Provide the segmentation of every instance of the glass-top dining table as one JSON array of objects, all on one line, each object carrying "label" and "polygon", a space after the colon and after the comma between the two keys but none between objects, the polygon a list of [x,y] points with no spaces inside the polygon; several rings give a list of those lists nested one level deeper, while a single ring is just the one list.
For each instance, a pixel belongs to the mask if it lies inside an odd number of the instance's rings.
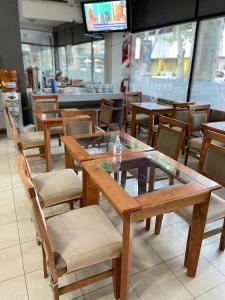
[{"label": "glass-top dining table", "polygon": [[[129,276],[131,261],[132,235],[132,223],[136,222],[166,213],[178,210],[184,207],[194,205],[193,211],[192,222],[190,229],[189,243],[187,243],[185,264],[188,276],[194,277],[196,273],[204,232],[205,225],[211,192],[221,187],[216,183],[193,170],[157,151],[156,150],[145,152],[125,152],[121,155],[116,155],[82,162],[83,178],[83,205],[99,205],[99,196],[101,192],[104,197],[115,209],[122,219],[123,225],[123,233],[121,283],[121,300],[128,299]],[[169,180],[157,181],[155,180],[157,172],[163,173]]]}]

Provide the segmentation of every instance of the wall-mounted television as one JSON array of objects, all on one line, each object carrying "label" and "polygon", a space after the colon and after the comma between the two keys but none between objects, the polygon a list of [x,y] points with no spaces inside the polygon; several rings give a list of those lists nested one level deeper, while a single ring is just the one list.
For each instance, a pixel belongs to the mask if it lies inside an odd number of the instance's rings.
[{"label": "wall-mounted television", "polygon": [[102,0],[96,1],[87,1],[81,2],[82,11],[85,29],[86,33],[99,33],[121,31],[129,31],[129,13],[127,4],[127,0],[114,0],[110,1]]}]

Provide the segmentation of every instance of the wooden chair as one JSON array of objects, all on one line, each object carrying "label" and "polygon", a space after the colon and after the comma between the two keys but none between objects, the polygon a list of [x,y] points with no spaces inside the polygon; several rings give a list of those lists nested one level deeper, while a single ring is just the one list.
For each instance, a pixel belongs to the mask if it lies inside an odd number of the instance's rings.
[{"label": "wooden chair", "polygon": [[[53,117],[56,112],[59,112],[59,108],[58,95],[33,95],[34,107],[34,112],[37,112],[46,113],[49,115],[53,114]],[[61,141],[60,136],[63,135],[63,127],[61,126],[57,126],[59,127],[53,127],[50,129],[51,135],[56,136],[58,137],[59,145],[60,147],[61,145]],[[39,130],[43,130],[42,125],[38,119],[37,117],[36,120],[36,129]]]},{"label": "wooden chair", "polygon": [[[217,133],[216,132],[206,131],[204,135],[203,141],[198,168],[198,172],[207,177],[220,184],[225,188],[225,136]],[[221,219],[224,219],[223,226],[219,228],[214,229],[204,233],[204,239],[205,239],[214,235],[221,233],[219,249],[224,251],[225,247],[225,199],[220,197],[213,193],[211,195],[206,223],[208,224]],[[193,207],[188,206],[176,212],[180,217],[191,226]],[[185,259],[185,266],[187,263],[187,252],[190,234],[190,226],[189,231]]]},{"label": "wooden chair", "polygon": [[45,173],[41,173],[36,175],[31,175],[28,163],[24,154],[22,146],[20,143],[17,143],[16,148],[20,155],[18,155],[18,165],[23,167],[24,171],[34,185],[39,198],[41,207],[45,208],[62,204],[69,203],[70,209],[74,209],[74,202],[80,201],[82,207],[82,183],[77,174],[71,169],[63,169]]},{"label": "wooden chair", "polygon": [[27,155],[27,157],[41,157],[45,158],[45,146],[44,135],[43,131],[39,131],[22,133],[17,132],[21,129],[15,127],[14,121],[9,110],[9,106],[4,106],[4,109],[6,113],[11,129],[12,133],[12,137],[14,141],[15,145],[19,142],[21,144],[24,150],[34,149],[38,148],[39,149],[39,153],[30,155]]},{"label": "wooden chair", "polygon": [[[24,170],[22,163],[19,167],[19,172],[26,192],[30,200],[32,217],[38,233],[42,247],[44,277],[48,277],[48,271],[50,274],[50,280],[53,292],[53,296],[54,300],[59,300],[61,295],[68,293],[76,289],[81,288],[112,276],[114,285],[114,292],[116,300],[120,298],[121,264],[122,242],[122,238],[118,231],[113,226],[109,219],[105,215],[99,206],[93,205],[75,210],[56,216],[51,217],[45,221],[35,189],[32,183]],[[59,287],[58,279],[65,274],[69,274],[79,270],[111,259],[113,267],[111,269],[61,287]],[[18,161],[23,161],[20,157]]]},{"label": "wooden chair", "polygon": [[[126,92],[125,95],[125,131],[127,132],[128,127],[131,127],[132,117],[132,104],[141,102],[142,94],[141,92]],[[138,131],[140,131],[140,128],[143,124],[147,129],[149,119],[148,115],[142,114],[137,114],[136,118],[136,122],[138,125]]]},{"label": "wooden chair", "polygon": [[206,123],[209,121],[210,115],[210,105],[192,105],[190,106],[189,107],[189,124],[188,131],[187,144],[184,163],[186,165],[188,161],[189,154],[198,159],[199,159],[203,138],[202,139],[201,128],[201,124]]},{"label": "wooden chair", "polygon": [[[174,119],[179,120],[183,122],[188,123],[189,121],[189,109],[188,109],[190,105],[194,105],[196,103],[192,102],[186,102],[180,103],[182,102],[176,103],[168,103],[169,100],[159,99],[158,102],[158,103],[163,104],[170,104],[173,106],[173,110],[171,115],[170,117]],[[152,128],[151,141],[151,145],[154,146],[155,144],[155,140],[159,125],[157,124],[155,124]],[[163,102],[161,101],[163,100]],[[165,102],[166,101],[168,102]]]},{"label": "wooden chair", "polygon": [[105,129],[107,130],[105,131],[110,131],[112,126],[112,120],[113,112],[114,102],[110,100],[105,99],[101,99],[100,101],[100,105],[99,122],[99,127]]},{"label": "wooden chair", "polygon": [[[159,125],[155,145],[155,149],[172,158],[177,161],[182,148],[184,144],[188,124],[181,121],[177,120],[164,116],[159,116]],[[157,178],[155,172],[155,168],[150,171],[150,183],[149,187],[154,189],[154,187],[151,183],[151,181],[168,179],[168,177],[162,176]],[[160,232],[163,216],[163,215],[156,216],[155,234],[158,234]],[[151,220],[149,217],[146,221],[146,230],[149,231],[150,227]],[[170,178],[169,184],[172,185],[173,183],[173,178]],[[151,191],[153,190],[148,190]]]}]

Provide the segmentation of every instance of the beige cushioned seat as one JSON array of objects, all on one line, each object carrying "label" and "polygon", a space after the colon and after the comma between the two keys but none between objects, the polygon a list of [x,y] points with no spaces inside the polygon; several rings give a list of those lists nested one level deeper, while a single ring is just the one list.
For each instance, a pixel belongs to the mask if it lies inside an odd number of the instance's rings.
[{"label": "beige cushioned seat", "polygon": [[59,170],[47,173],[43,173],[32,176],[32,180],[39,196],[40,200],[44,202],[44,206],[46,207],[74,199],[82,196],[82,183],[80,179],[75,172],[71,169],[66,169],[62,170]]},{"label": "beige cushioned seat", "polygon": [[188,140],[188,144],[190,148],[202,149],[201,148],[202,145],[203,139],[202,137],[198,137],[196,138],[191,138]]},{"label": "beige cushioned seat", "polygon": [[50,128],[50,132],[53,134],[63,134],[64,132],[64,128],[61,126],[57,126],[59,127],[52,127]]},{"label": "beige cushioned seat", "polygon": [[43,131],[34,131],[36,132],[32,132],[22,133],[20,135],[20,139],[24,149],[32,148],[34,147],[43,146],[45,144],[44,139],[44,135]]},{"label": "beige cushioned seat", "polygon": [[[149,120],[149,116],[145,114],[136,114],[136,122],[139,123],[146,122],[146,124]],[[128,115],[127,120],[129,122],[133,121],[132,120],[132,115]]]},{"label": "beige cushioned seat", "polygon": [[[208,212],[207,221],[205,222],[209,223],[217,220],[221,218],[224,218],[225,214],[225,200],[213,193],[211,195]],[[191,224],[192,219],[193,207],[194,206],[188,206],[190,207],[186,207],[178,211],[176,211],[176,215],[177,214],[188,223]]]},{"label": "beige cushioned seat", "polygon": [[[111,259],[117,258],[121,255],[122,241],[121,235],[119,233],[113,226],[109,219],[105,215],[99,206],[94,205],[71,211],[57,216],[56,216],[47,220],[47,229],[51,245],[55,254],[60,255],[66,264],[68,273]],[[58,264],[63,265],[61,260],[59,258]]]}]

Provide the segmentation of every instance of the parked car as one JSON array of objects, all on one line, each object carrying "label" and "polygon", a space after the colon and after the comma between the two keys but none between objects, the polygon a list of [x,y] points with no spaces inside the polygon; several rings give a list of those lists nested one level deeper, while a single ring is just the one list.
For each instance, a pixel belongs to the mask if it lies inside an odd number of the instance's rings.
[{"label": "parked car", "polygon": [[154,76],[152,76],[153,78],[168,79],[177,79],[177,77],[175,73],[170,71],[161,71],[161,72]]},{"label": "parked car", "polygon": [[225,70],[216,70],[215,78],[215,82],[220,84],[225,83]]}]

